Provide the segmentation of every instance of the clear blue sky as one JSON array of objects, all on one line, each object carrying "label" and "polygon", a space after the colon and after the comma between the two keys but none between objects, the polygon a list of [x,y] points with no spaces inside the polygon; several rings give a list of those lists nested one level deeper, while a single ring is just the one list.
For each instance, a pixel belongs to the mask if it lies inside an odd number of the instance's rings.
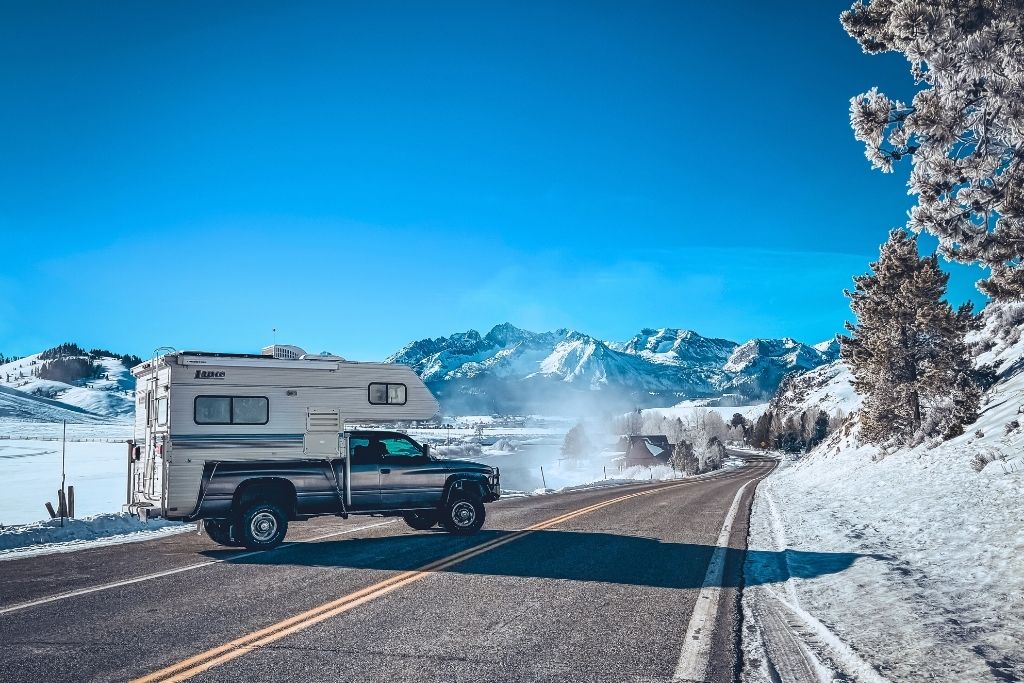
[{"label": "clear blue sky", "polygon": [[[838,332],[850,312],[841,291],[874,257],[889,228],[905,222],[907,166],[889,177],[871,170],[848,126],[848,99],[874,85],[908,97],[914,87],[902,57],[863,55],[837,22],[848,1],[776,3],[598,2],[561,3],[211,2],[9,2],[0,9],[0,249],[0,353],[24,355],[66,340],[146,355],[158,346],[255,351],[279,328],[278,340],[361,359],[379,359],[410,340],[508,321],[535,330],[574,327],[607,339],[626,339],[641,327],[683,327],[736,340],[787,335],[812,343]],[[973,271],[956,268],[950,299],[976,298]]]}]

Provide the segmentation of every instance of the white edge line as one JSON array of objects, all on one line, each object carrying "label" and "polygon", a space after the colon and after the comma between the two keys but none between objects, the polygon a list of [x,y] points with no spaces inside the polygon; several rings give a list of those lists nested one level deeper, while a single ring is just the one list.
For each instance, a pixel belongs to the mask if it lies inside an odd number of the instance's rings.
[{"label": "white edge line", "polygon": [[710,660],[713,633],[717,614],[725,563],[729,540],[742,495],[748,486],[758,480],[752,479],[742,485],[735,495],[717,540],[715,549],[709,562],[705,577],[685,634],[679,660],[672,680],[678,681],[704,681]]},{"label": "white edge line", "polygon": [[[263,554],[268,551],[251,551],[229,557],[188,565],[181,567],[81,589],[49,596],[31,601],[0,608],[0,615],[6,614],[66,599],[143,582],[230,561]],[[395,519],[363,526],[334,532],[280,545],[273,550],[281,550],[301,544],[319,541],[329,538],[353,533],[394,523]]]}]

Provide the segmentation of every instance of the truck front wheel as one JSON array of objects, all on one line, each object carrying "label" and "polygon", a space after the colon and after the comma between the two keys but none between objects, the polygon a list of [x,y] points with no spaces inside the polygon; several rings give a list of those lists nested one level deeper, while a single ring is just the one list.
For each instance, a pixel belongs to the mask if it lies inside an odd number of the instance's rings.
[{"label": "truck front wheel", "polygon": [[472,535],[480,530],[485,520],[485,509],[482,501],[464,496],[455,496],[444,507],[441,522],[448,532],[458,535]]},{"label": "truck front wheel", "polygon": [[280,544],[286,535],[288,523],[287,517],[280,507],[270,502],[256,502],[245,508],[242,513],[236,530],[242,545],[251,550],[269,550]]}]

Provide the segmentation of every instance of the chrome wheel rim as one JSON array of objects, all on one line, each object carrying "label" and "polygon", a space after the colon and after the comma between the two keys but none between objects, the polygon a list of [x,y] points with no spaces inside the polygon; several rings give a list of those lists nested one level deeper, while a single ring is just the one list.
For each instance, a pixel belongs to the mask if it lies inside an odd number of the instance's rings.
[{"label": "chrome wheel rim", "polygon": [[459,501],[453,506],[451,516],[453,521],[458,527],[463,528],[471,526],[475,522],[476,514],[475,507],[470,503],[466,501]]},{"label": "chrome wheel rim", "polygon": [[250,525],[251,532],[253,539],[259,542],[268,542],[276,535],[278,527],[278,523],[274,515],[268,512],[260,512],[253,516]]}]

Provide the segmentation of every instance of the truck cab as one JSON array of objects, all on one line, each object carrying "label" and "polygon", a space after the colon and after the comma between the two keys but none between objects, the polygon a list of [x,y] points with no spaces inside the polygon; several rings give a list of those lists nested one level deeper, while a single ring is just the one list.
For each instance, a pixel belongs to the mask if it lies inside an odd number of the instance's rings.
[{"label": "truck cab", "polygon": [[[347,465],[343,460],[319,461],[223,463],[208,464],[204,475],[201,506],[192,518],[203,519],[209,537],[223,545],[243,545],[251,549],[272,548],[283,540],[289,522],[326,514],[400,516],[414,529],[425,530],[438,525],[457,535],[475,534],[485,522],[485,504],[500,498],[500,474],[497,468],[474,462],[433,457],[428,447],[397,431],[355,431],[344,434],[350,459]],[[341,492],[346,480],[350,503]]]}]

